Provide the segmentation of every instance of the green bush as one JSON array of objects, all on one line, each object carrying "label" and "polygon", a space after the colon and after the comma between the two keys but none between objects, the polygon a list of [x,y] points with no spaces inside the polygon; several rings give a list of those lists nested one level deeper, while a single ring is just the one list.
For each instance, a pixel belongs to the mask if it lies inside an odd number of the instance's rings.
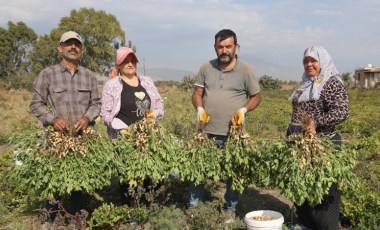
[{"label": "green bush", "polygon": [[273,90],[280,89],[281,87],[281,81],[277,79],[273,79],[271,76],[263,75],[259,80],[260,87],[264,90]]},{"label": "green bush", "polygon": [[109,204],[105,203],[93,211],[91,218],[88,222],[89,229],[117,229],[123,224],[134,224],[143,223],[147,220],[148,212],[145,208],[130,208],[127,206],[122,206],[118,207],[111,203]]},{"label": "green bush", "polygon": [[186,223],[183,217],[183,213],[181,209],[177,208],[173,205],[169,205],[171,206],[159,208],[152,211],[149,216],[149,222],[153,228],[154,229],[160,229],[171,230],[184,229]]},{"label": "green bush", "polygon": [[196,80],[196,77],[194,76],[185,76],[181,81],[180,85],[179,83],[179,88],[183,91],[187,92],[192,90],[194,88],[194,84]]},{"label": "green bush", "polygon": [[341,220],[344,225],[358,229],[362,229],[375,230],[379,229],[380,225],[380,195],[378,192],[370,190],[368,188],[364,183],[358,182],[358,186],[356,186],[343,190],[343,199],[341,211],[342,215]]}]

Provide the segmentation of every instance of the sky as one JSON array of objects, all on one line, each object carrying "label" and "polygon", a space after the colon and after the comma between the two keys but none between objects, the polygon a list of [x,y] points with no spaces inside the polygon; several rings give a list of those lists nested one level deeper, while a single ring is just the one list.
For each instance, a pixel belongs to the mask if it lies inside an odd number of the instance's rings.
[{"label": "sky", "polygon": [[[276,67],[278,76],[272,76],[282,80],[299,80],[303,72],[302,61],[303,52],[307,47],[315,45],[323,46],[331,55],[337,68],[341,72],[353,72],[355,68],[361,68],[369,64],[380,67],[380,0],[330,0],[311,1],[295,0],[289,1],[261,0],[126,0],[21,0],[0,0],[0,26],[6,29],[8,20],[16,23],[21,21],[40,35],[49,33],[52,29],[57,27],[62,17],[69,16],[72,9],[93,8],[116,16],[126,34],[126,40],[132,41],[137,47],[137,56],[142,59],[146,68],[167,68],[190,71],[196,73],[201,65],[207,61],[216,57],[213,47],[214,43],[214,36],[219,30],[227,28],[231,29],[236,33],[240,49],[238,53],[243,61],[247,59],[255,70],[255,61],[261,73],[269,72],[270,66]],[[290,67],[295,71],[290,75],[285,73]]]}]

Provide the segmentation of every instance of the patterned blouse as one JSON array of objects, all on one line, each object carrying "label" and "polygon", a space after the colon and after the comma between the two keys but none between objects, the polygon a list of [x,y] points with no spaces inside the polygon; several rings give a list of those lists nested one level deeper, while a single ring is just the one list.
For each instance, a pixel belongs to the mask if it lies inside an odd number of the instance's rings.
[{"label": "patterned blouse", "polygon": [[308,115],[316,122],[317,126],[317,134],[320,136],[333,137],[336,133],[336,125],[341,123],[349,117],[349,102],[347,93],[345,87],[342,82],[335,77],[331,77],[326,83],[321,91],[320,99],[316,100],[305,101],[299,102],[298,99],[302,92],[297,90],[292,100],[292,110],[293,108],[291,119],[292,123],[300,124],[300,121],[302,113],[306,113]]}]

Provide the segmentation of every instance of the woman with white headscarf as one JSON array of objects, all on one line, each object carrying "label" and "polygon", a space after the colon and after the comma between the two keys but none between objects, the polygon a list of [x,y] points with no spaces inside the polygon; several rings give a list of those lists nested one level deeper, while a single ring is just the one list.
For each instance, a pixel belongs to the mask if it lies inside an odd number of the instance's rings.
[{"label": "woman with white headscarf", "polygon": [[[306,49],[303,56],[303,61],[304,71],[300,86],[291,96],[292,108],[291,123],[288,128],[287,132],[287,136],[297,132],[305,131],[321,137],[328,137],[336,144],[341,144],[341,137],[336,131],[336,126],[346,120],[349,116],[349,102],[347,92],[340,75],[334,64],[332,58],[324,48],[319,46],[313,46]],[[338,229],[339,223],[339,209],[341,197],[341,192],[338,188],[335,182],[331,187],[328,194],[324,196],[321,204],[312,207],[306,202],[300,206],[296,206],[299,222],[308,229]],[[302,120],[306,117],[310,120],[306,127],[302,127]]]}]

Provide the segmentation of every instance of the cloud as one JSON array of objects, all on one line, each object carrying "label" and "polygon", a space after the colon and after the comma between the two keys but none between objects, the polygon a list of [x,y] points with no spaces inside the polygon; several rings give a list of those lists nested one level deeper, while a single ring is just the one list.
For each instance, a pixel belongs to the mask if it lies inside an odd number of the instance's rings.
[{"label": "cloud", "polygon": [[341,11],[337,10],[330,10],[320,9],[316,9],[312,11],[312,15],[323,16],[340,16],[344,14]]}]

